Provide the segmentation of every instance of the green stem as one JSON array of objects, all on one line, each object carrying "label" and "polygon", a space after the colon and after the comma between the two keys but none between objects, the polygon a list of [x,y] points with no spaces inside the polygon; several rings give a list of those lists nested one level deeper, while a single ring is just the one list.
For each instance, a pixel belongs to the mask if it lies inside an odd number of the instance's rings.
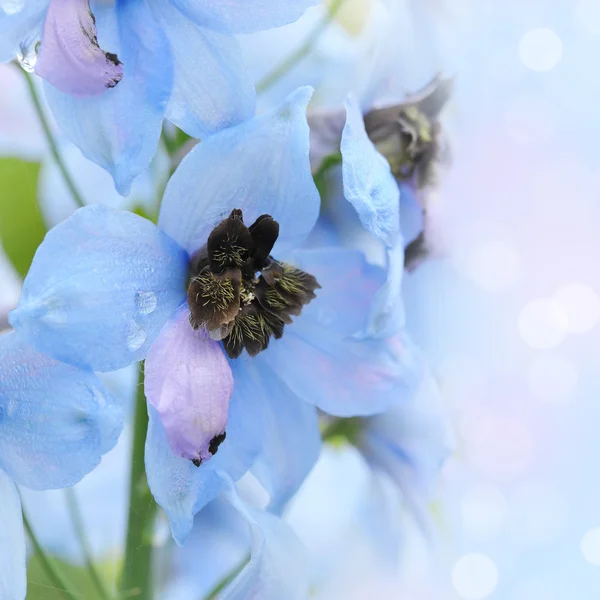
[{"label": "green stem", "polygon": [[154,520],[157,510],[157,506],[150,492],[145,474],[144,453],[148,422],[147,408],[144,393],[144,386],[143,363],[140,363],[140,372],[135,404],[134,431],[132,450],[129,508],[126,548],[124,563],[120,586],[121,597],[125,599],[146,600],[152,600],[151,562],[152,556],[152,539]]},{"label": "green stem", "polygon": [[28,535],[33,545],[41,566],[45,572],[49,580],[56,590],[67,600],[74,598],[81,597],[81,594],[69,590],[70,586],[60,571],[56,567],[45,553],[32,528],[24,509],[22,509],[23,522]]},{"label": "green stem", "polygon": [[313,178],[322,200],[324,202],[327,198],[327,176],[330,169],[342,163],[342,156],[340,152],[336,152],[326,156],[322,161],[316,172],[314,173]]},{"label": "green stem", "polygon": [[103,600],[107,600],[111,597],[105,585],[94,564],[85,529],[81,513],[75,492],[73,488],[66,488],[64,491],[66,496],[67,506],[79,544],[81,548],[85,563],[91,579]]},{"label": "green stem", "polygon": [[335,17],[344,1],[345,0],[333,0],[327,13],[311,32],[304,42],[296,51],[291,54],[277,67],[256,84],[256,89],[258,93],[263,93],[271,87],[282,77],[307,55]]},{"label": "green stem", "polygon": [[17,64],[17,68],[23,73],[28,87],[29,93],[33,102],[36,113],[43,130],[53,157],[59,169],[67,187],[76,203],[80,208],[86,205],[78,191],[60,155],[56,141],[52,133],[43,108],[38,95],[31,75]]}]

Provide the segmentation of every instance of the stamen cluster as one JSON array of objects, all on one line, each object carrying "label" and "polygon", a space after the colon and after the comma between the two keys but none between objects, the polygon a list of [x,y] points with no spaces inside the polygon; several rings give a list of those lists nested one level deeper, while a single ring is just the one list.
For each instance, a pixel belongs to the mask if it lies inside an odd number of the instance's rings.
[{"label": "stamen cluster", "polygon": [[303,306],[315,298],[315,290],[320,287],[315,277],[287,263],[278,262],[270,254],[279,234],[279,224],[269,215],[261,215],[249,228],[244,225],[242,210],[234,209],[229,216],[216,226],[210,234],[206,245],[196,257],[194,272],[188,288],[188,302],[190,309],[190,322],[194,328],[206,327],[213,339],[222,340],[225,350],[230,358],[238,358],[245,348],[251,357],[267,348],[271,337],[282,338],[285,325],[292,323],[292,317],[300,314]]}]

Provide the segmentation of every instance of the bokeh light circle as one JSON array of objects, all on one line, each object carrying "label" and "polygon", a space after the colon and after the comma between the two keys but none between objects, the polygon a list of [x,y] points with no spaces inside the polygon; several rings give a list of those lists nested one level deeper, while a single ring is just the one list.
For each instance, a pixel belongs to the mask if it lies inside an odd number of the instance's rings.
[{"label": "bokeh light circle", "polygon": [[541,298],[528,303],[520,312],[518,320],[518,326],[521,337],[530,347],[538,349],[549,349],[558,346],[563,340],[569,329],[569,320],[561,306],[552,299]]},{"label": "bokeh light circle", "polygon": [[452,583],[459,596],[468,600],[480,600],[486,598],[492,594],[498,583],[498,570],[494,562],[486,555],[479,553],[473,553],[462,556],[455,564],[452,571]]},{"label": "bokeh light circle", "polygon": [[562,286],[554,296],[554,300],[560,307],[567,317],[568,321],[568,330],[572,333],[584,333],[594,328],[600,320],[600,297],[591,287],[584,284],[576,283]]},{"label": "bokeh light circle", "polygon": [[551,70],[561,61],[563,50],[563,44],[561,39],[552,29],[546,28],[536,28],[528,31],[524,34],[520,41],[518,51],[521,60],[526,67],[534,71],[542,72]]},{"label": "bokeh light circle", "polygon": [[586,532],[581,541],[580,548],[585,560],[594,565],[600,566],[600,527],[597,527]]}]

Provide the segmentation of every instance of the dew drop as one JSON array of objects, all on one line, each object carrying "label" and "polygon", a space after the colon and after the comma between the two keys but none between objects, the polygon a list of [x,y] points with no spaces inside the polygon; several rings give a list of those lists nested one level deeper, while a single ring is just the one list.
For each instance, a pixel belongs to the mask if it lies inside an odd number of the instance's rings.
[{"label": "dew drop", "polygon": [[135,301],[136,307],[140,314],[145,315],[149,315],[156,309],[157,305],[157,298],[155,293],[150,291],[138,291],[135,296]]},{"label": "dew drop", "polygon": [[29,73],[33,73],[37,59],[38,40],[34,39],[29,42],[23,42],[20,46],[17,53],[17,59],[22,68]]},{"label": "dew drop", "polygon": [[146,341],[147,335],[146,330],[136,322],[132,320],[129,325],[128,329],[127,340],[127,344],[130,351],[133,352],[137,351],[144,343]]}]

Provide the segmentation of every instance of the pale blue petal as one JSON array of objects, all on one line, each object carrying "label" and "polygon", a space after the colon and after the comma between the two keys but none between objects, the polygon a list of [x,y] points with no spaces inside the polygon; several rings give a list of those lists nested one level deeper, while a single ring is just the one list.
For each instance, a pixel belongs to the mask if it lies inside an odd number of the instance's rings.
[{"label": "pale blue petal", "polygon": [[97,5],[94,12],[96,18],[100,47],[113,49],[123,63],[124,77],[115,87],[94,98],[76,98],[61,92],[49,84],[45,85],[46,97],[59,126],[87,157],[109,171],[113,176],[117,190],[123,195],[127,195],[135,178],[147,167],[155,153],[162,128],[162,122],[172,87],[173,73],[169,42],[142,0],[127,0],[116,7]]},{"label": "pale blue petal", "polygon": [[364,227],[388,246],[395,245],[399,236],[399,190],[386,159],[381,156],[367,136],[361,111],[353,96],[349,96],[346,102],[347,120],[342,134],[341,149],[343,159],[342,166],[345,199],[351,202],[357,212]]},{"label": "pale blue petal", "polygon": [[261,214],[270,214],[280,225],[280,233],[275,252],[299,245],[311,231],[318,217],[320,201],[310,170],[309,157],[309,131],[306,119],[306,107],[313,90],[307,87],[296,90],[280,107],[233,128],[223,131],[200,143],[186,156],[167,185],[159,219],[159,226],[191,254],[204,245],[212,228],[234,208],[243,209],[245,223],[251,224]]},{"label": "pale blue petal", "polygon": [[24,600],[26,593],[26,550],[20,500],[14,484],[6,474],[0,468],[0,598],[14,600]]},{"label": "pale blue petal", "polygon": [[315,407],[298,398],[277,376],[263,360],[244,357],[236,360],[242,363],[254,379],[255,395],[262,394],[265,408],[261,425],[262,450],[253,466],[252,471],[270,495],[269,511],[274,512],[281,512],[288,500],[294,495],[317,460],[320,451],[321,441],[317,415]]},{"label": "pale blue petal", "polygon": [[175,455],[170,448],[164,428],[155,409],[149,404],[149,423],[145,458],[148,481],[152,494],[168,516],[175,541],[181,545],[190,533],[195,515],[209,502],[229,486],[228,478],[236,480],[248,470],[256,458],[261,446],[262,411],[252,392],[252,382],[237,377],[234,369],[235,390],[230,403],[229,419],[225,438],[214,457],[197,467],[189,460]]},{"label": "pale blue petal", "polygon": [[418,198],[416,190],[407,184],[400,184],[400,224],[402,237],[405,241],[405,245],[417,238],[424,228],[424,215],[422,205]]},{"label": "pale blue petal", "polygon": [[331,248],[317,248],[297,251],[285,258],[301,269],[315,276],[322,287],[316,291],[317,297],[303,308],[302,318],[309,318],[317,322],[324,328],[342,335],[351,335],[361,332],[367,327],[373,303],[378,299],[381,287],[386,283],[384,270],[367,262],[363,253],[356,250],[337,247]]},{"label": "pale blue petal", "polygon": [[50,0],[27,0],[14,12],[7,6],[0,6],[0,62],[7,62],[15,57],[22,43],[25,47],[33,46],[41,32],[44,16]]},{"label": "pale blue petal", "polygon": [[255,90],[244,63],[238,43],[233,36],[211,31],[198,26],[188,19],[167,0],[162,0],[153,4],[156,17],[169,39],[173,59],[174,79],[172,94],[167,107],[166,117],[191,136],[202,139],[210,134],[252,118],[255,106]]},{"label": "pale blue petal", "polygon": [[16,333],[12,332],[0,337],[0,467],[17,482],[33,489],[45,489],[71,486],[99,464],[101,456],[114,446],[123,426],[123,411],[121,405],[92,372],[57,362],[37,352],[23,343]]},{"label": "pale blue petal", "polygon": [[371,308],[368,324],[363,335],[370,338],[384,338],[394,335],[405,326],[405,314],[401,288],[404,270],[404,255],[403,240],[399,237],[394,246],[386,249],[386,273],[387,277],[385,283],[378,292]]},{"label": "pale blue petal", "polygon": [[55,358],[80,366],[87,366],[97,371],[111,371],[143,359],[149,347],[169,317],[185,299],[185,285],[188,263],[187,253],[149,221],[132,213],[99,205],[82,208],[49,232],[37,251],[25,281],[19,306],[9,316],[10,323],[37,349]]},{"label": "pale blue petal", "polygon": [[235,33],[248,33],[281,26],[296,21],[308,7],[319,4],[319,0],[251,0],[220,2],[216,2],[209,0],[171,0],[180,10],[199,25],[220,31]]},{"label": "pale blue petal", "polygon": [[309,592],[309,564],[306,550],[291,528],[284,521],[269,513],[252,508],[244,504],[236,494],[232,493],[230,497],[233,504],[246,520],[251,533],[250,548],[250,561],[233,581],[222,593],[221,600],[306,600]]},{"label": "pale blue petal", "polygon": [[414,348],[406,336],[400,333],[385,339],[361,339],[340,335],[323,327],[316,321],[302,316],[292,325],[287,327],[284,336],[279,340],[273,340],[263,355],[273,369],[299,397],[328,413],[344,417],[375,414],[383,411],[409,395],[419,377],[421,362],[415,354]]},{"label": "pale blue petal", "polygon": [[369,419],[362,438],[361,447],[365,456],[373,467],[388,474],[401,490],[406,503],[425,528],[430,524],[427,507],[431,492],[443,464],[454,448],[454,440],[450,426],[436,382],[430,374],[425,372],[417,388],[407,402],[399,403],[384,414],[375,416]]}]

